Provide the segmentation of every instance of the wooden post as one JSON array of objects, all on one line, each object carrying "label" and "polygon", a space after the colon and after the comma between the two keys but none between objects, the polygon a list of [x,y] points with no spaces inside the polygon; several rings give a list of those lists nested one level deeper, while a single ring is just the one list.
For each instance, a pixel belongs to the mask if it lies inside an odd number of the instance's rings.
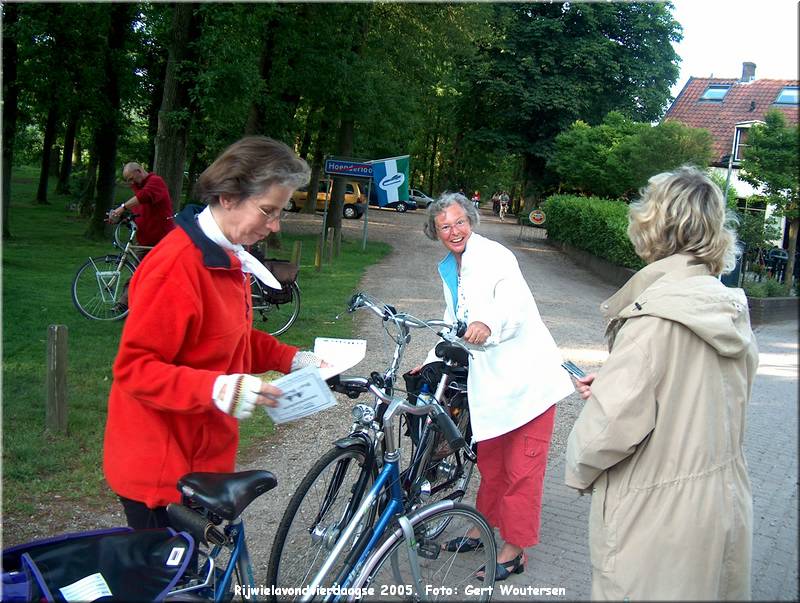
[{"label": "wooden post", "polygon": [[315,253],[314,267],[316,271],[320,271],[322,262],[323,235],[321,233],[317,242]]},{"label": "wooden post", "polygon": [[49,325],[48,330],[47,357],[47,370],[46,429],[52,432],[65,434],[67,430],[67,356],[68,328],[64,325]]},{"label": "wooden post", "polygon": [[292,252],[291,261],[294,264],[298,266],[300,265],[301,257],[302,241],[296,240],[294,243]]}]

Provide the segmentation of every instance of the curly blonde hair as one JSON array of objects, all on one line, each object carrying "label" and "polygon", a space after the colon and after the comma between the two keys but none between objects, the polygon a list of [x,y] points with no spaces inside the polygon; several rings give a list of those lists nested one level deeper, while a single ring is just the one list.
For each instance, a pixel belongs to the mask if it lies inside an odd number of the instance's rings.
[{"label": "curly blonde hair", "polygon": [[736,223],[735,217],[728,212],[721,189],[702,171],[692,166],[684,166],[673,171],[661,173],[650,178],[646,187],[642,189],[640,200],[630,204],[628,234],[636,252],[645,262],[650,263],[677,253],[689,254],[706,264],[714,275],[729,272],[735,268],[737,248],[736,234],[730,225]]}]

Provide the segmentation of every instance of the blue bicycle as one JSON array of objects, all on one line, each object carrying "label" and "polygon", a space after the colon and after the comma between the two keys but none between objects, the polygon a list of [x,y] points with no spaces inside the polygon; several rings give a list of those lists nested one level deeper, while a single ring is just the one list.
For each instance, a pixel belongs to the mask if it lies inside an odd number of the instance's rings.
[{"label": "blue bicycle", "polygon": [[253,500],[276,486],[276,478],[269,471],[256,470],[234,473],[191,473],[180,479],[178,485],[183,497],[183,504],[170,504],[167,508],[172,528],[149,530],[113,529],[62,535],[13,547],[3,551],[3,601],[60,600],[82,601],[108,597],[120,600],[149,601],[250,601],[262,598],[264,586],[256,582],[248,551],[241,514]]},{"label": "blue bicycle", "polygon": [[[466,403],[467,350],[453,339],[464,326],[421,320],[398,311],[362,293],[352,297],[348,310],[367,308],[399,329],[393,361],[384,375],[338,379],[333,388],[355,399],[366,392],[374,395],[375,404],[357,404],[353,410],[354,425],[348,437],[342,439],[314,465],[295,492],[279,525],[270,558],[268,581],[279,600],[310,598],[335,599],[354,595],[350,588],[373,590],[360,595],[399,598],[459,599],[476,597],[482,584],[475,575],[484,565],[489,568],[486,585],[493,580],[495,550],[492,533],[479,513],[459,503],[466,490],[476,460],[470,446],[468,407]],[[427,328],[444,327],[437,351],[443,360],[439,375],[430,379],[432,398],[419,397],[413,405],[392,396],[397,370],[412,327]],[[472,525],[481,531],[485,548],[468,554],[459,545]],[[400,441],[407,432],[413,437],[404,440],[412,444],[407,467],[402,471]]]}]

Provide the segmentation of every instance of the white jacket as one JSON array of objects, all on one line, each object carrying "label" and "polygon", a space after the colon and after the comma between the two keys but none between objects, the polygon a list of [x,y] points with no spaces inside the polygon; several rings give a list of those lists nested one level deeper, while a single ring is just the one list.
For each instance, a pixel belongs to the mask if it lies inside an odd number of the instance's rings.
[{"label": "white jacket", "polygon": [[[439,264],[446,304],[444,320],[453,323],[457,318],[469,324],[478,320],[490,327],[491,335],[483,346],[472,346],[472,357],[469,363],[468,394],[472,429],[475,441],[490,439],[511,431],[527,423],[547,410],[554,404],[575,391],[570,378],[561,365],[561,355],[551,335],[541,319],[535,301],[511,251],[499,244],[473,232],[462,256],[461,272],[462,302],[458,303],[456,259],[451,252]],[[425,363],[438,360],[431,350]]]}]

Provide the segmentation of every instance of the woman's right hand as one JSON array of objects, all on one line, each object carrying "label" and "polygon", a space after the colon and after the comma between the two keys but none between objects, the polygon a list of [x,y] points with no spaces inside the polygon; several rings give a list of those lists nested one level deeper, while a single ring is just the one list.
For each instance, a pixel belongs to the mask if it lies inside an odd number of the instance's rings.
[{"label": "woman's right hand", "polygon": [[423,367],[422,365],[418,365],[410,370],[409,372],[411,375],[415,375],[417,374],[421,371]]},{"label": "woman's right hand", "polygon": [[592,393],[591,390],[591,385],[597,376],[596,373],[590,373],[585,376],[586,377],[576,378],[577,385],[576,388],[579,393],[580,397],[584,400],[590,399]]}]

